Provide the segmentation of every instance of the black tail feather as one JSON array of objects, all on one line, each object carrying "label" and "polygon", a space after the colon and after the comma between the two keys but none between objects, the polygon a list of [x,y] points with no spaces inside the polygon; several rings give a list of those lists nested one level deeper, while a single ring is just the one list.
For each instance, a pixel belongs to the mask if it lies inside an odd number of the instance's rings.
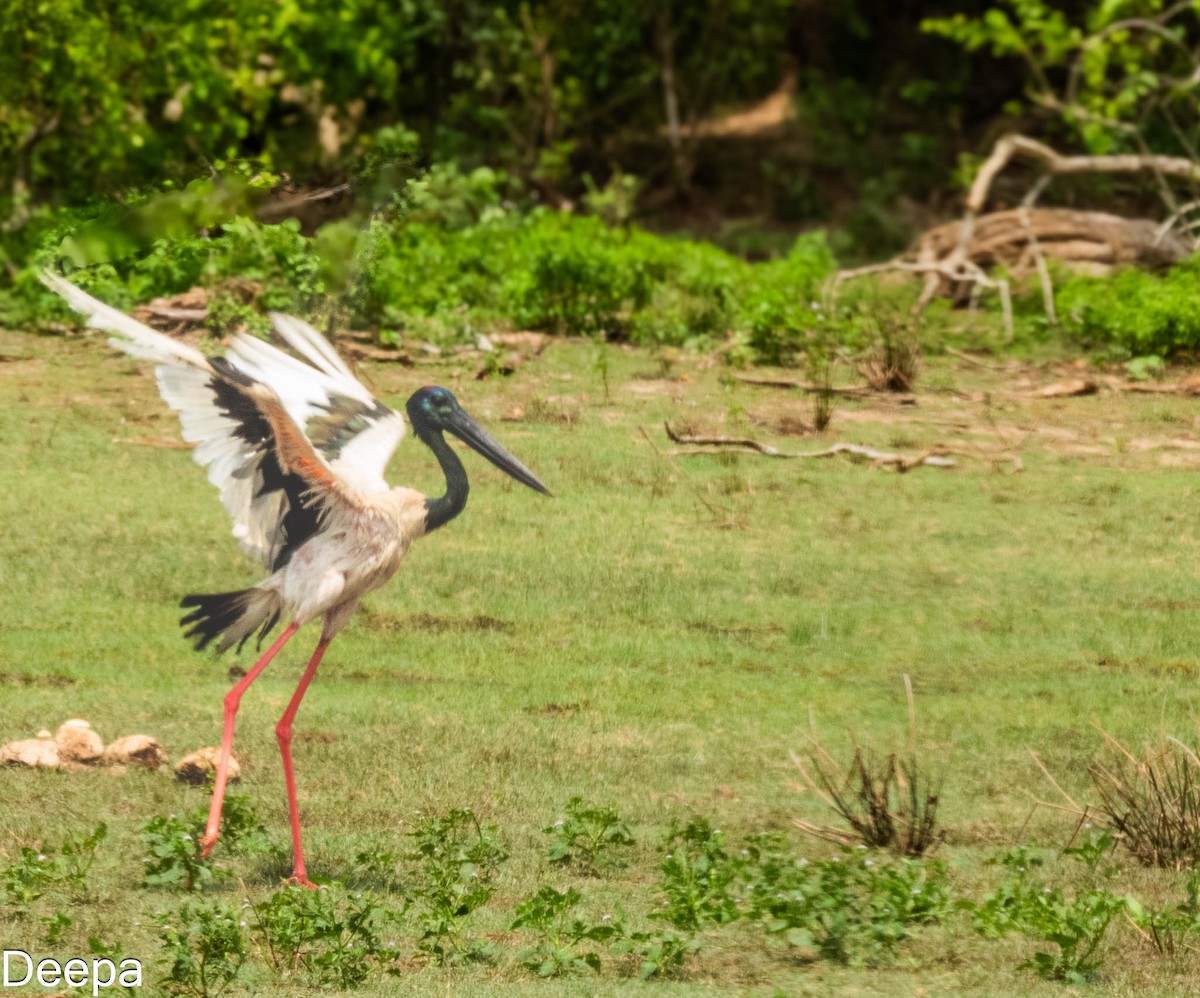
[{"label": "black tail feather", "polygon": [[215,640],[222,639],[217,652],[223,652],[236,643],[238,652],[256,630],[258,644],[273,629],[281,615],[276,595],[255,587],[244,590],[215,594],[196,594],[185,596],[179,605],[192,610],[179,621],[186,628],[185,637],[194,641],[197,650],[202,650]]}]

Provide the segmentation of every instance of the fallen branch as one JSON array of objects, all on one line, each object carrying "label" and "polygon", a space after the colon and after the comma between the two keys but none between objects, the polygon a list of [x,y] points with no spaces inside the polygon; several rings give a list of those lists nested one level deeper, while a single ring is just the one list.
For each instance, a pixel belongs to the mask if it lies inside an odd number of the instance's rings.
[{"label": "fallen branch", "polygon": [[1046,386],[1028,396],[1035,399],[1048,399],[1089,396],[1097,393],[1099,389],[1097,382],[1091,379],[1079,379],[1070,381],[1056,383]]},{"label": "fallen branch", "polygon": [[[826,286],[831,300],[843,281],[895,271],[924,275],[925,284],[912,312],[918,315],[941,289],[960,295],[969,286],[972,304],[981,290],[994,290],[1000,298],[1005,330],[1011,340],[1013,330],[1009,282],[988,276],[983,266],[998,263],[1015,264],[1016,271],[1032,265],[1041,286],[1048,320],[1056,322],[1052,285],[1045,260],[1046,256],[1111,265],[1127,262],[1156,265],[1174,262],[1188,254],[1195,239],[1168,238],[1171,229],[1186,216],[1191,205],[1176,210],[1166,224],[1058,209],[1033,210],[1033,205],[1052,176],[1150,172],[1160,179],[1170,177],[1194,183],[1200,180],[1200,162],[1184,157],[1151,154],[1065,155],[1028,136],[1012,133],[998,140],[973,181],[961,221],[930,230],[907,253],[886,262],[838,272]],[[997,176],[1015,159],[1032,160],[1043,172],[1016,210],[980,216]]]},{"label": "fallen branch", "polygon": [[1004,326],[1009,339],[1013,337],[1013,323],[1010,286],[1006,280],[990,278],[980,267],[957,250],[943,260],[932,259],[929,253],[922,251],[921,258],[914,262],[898,258],[882,263],[841,271],[834,275],[829,287],[830,297],[834,297],[841,283],[860,277],[895,271],[926,275],[926,285],[911,312],[918,315],[932,299],[943,280],[953,285],[970,284],[980,288],[996,291],[1000,299]]},{"label": "fallen branch", "polygon": [[948,345],[943,346],[945,352],[960,359],[973,366],[989,370],[1005,370],[1006,365],[987,362],[968,353]]},{"label": "fallen branch", "polygon": [[[678,433],[668,423],[664,423],[666,434],[673,443],[704,448],[722,448],[715,452],[754,453],[781,459],[800,459],[832,457],[843,454],[868,460],[873,467],[895,466],[900,473],[922,465],[949,469],[956,467],[956,463],[945,448],[935,447],[915,456],[909,456],[877,450],[866,446],[841,442],[818,451],[800,452],[787,452],[749,438],[742,438],[719,435],[699,435]],[[714,453],[714,450],[678,450],[671,453],[680,456]]]},{"label": "fallen branch", "polygon": [[765,378],[752,375],[735,375],[735,380],[748,385],[789,390],[799,390],[809,394],[824,394],[840,398],[858,400],[884,398],[906,405],[916,404],[916,396],[911,393],[874,390],[868,386],[850,386],[838,388],[787,379]]},{"label": "fallen branch", "polygon": [[985,203],[996,176],[1015,158],[1031,159],[1039,163],[1047,173],[1054,175],[1074,175],[1092,173],[1129,173],[1152,172],[1194,182],[1200,180],[1200,163],[1185,157],[1148,154],[1087,155],[1063,155],[1041,142],[1020,134],[1009,134],[999,139],[975,178],[966,201],[967,216],[977,215]]}]

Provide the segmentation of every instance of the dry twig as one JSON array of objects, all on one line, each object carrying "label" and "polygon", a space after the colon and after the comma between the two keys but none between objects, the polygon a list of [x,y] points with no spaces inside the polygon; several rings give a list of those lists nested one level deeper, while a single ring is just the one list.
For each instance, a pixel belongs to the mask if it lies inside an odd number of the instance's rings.
[{"label": "dry twig", "polygon": [[[805,452],[787,452],[752,439],[718,435],[701,435],[680,433],[664,422],[667,437],[674,443],[705,448],[722,448],[716,452],[755,453],[782,459],[799,459],[832,457],[842,454],[867,460],[874,466],[895,466],[898,471],[904,472],[922,465],[948,469],[958,466],[945,447],[935,447],[915,456],[907,456],[849,443],[837,443],[820,450]],[[679,457],[714,452],[711,450],[674,451]]]}]

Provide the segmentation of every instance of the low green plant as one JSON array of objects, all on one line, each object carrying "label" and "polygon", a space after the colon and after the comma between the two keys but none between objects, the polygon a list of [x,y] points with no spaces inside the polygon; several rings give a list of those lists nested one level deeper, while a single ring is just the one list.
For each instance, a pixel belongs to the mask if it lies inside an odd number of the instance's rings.
[{"label": "low green plant", "polygon": [[679,973],[688,957],[699,951],[702,942],[694,935],[681,933],[668,928],[653,931],[639,931],[626,933],[612,945],[611,951],[616,955],[632,955],[637,959],[638,975],[643,981],[658,977],[669,977]]},{"label": "low green plant", "polygon": [[659,888],[665,896],[661,907],[649,913],[651,919],[664,921],[684,932],[696,932],[710,924],[724,925],[741,916],[733,890],[738,874],[738,863],[726,850],[723,834],[704,817],[695,817],[684,825],[673,824],[663,845],[664,857],[660,865]]},{"label": "low green plant", "polygon": [[398,868],[399,858],[392,850],[376,846],[356,852],[354,864],[355,873],[349,882],[352,886],[370,887],[377,890],[392,891],[399,889],[400,877]]},{"label": "low green plant", "polygon": [[552,863],[568,864],[593,873],[601,868],[624,865],[611,854],[616,850],[634,845],[635,841],[627,824],[614,807],[596,804],[574,795],[565,806],[565,816],[542,830],[553,838],[547,854]]},{"label": "low green plant", "polygon": [[249,953],[249,945],[241,909],[218,902],[209,903],[190,901],[165,917],[160,933],[163,955],[161,961],[166,971],[162,981],[164,988],[171,993],[196,995],[200,998],[215,998],[234,984]]},{"label": "low green plant", "polygon": [[[203,857],[200,841],[207,821],[208,807],[203,805],[193,810],[186,818],[175,815],[155,816],[140,828],[141,839],[149,853],[144,857],[143,883],[148,886],[180,886],[187,890],[193,890],[215,878],[220,871],[214,866],[212,858]],[[271,847],[264,828],[258,820],[246,795],[228,792],[223,803],[220,828],[220,838],[226,853],[247,855],[262,855],[269,851]]]},{"label": "low green plant", "polygon": [[45,844],[42,848],[23,847],[17,860],[0,872],[0,884],[4,892],[5,907],[14,915],[24,915],[34,902],[48,892],[54,892],[74,903],[83,903],[90,899],[88,876],[98,849],[107,836],[107,826],[101,823],[88,833],[70,833],[57,849]]},{"label": "low green plant", "polygon": [[1130,900],[1130,916],[1137,925],[1144,930],[1159,954],[1169,957],[1178,956],[1188,948],[1188,943],[1200,939],[1200,870],[1191,870],[1185,880],[1185,899],[1176,905],[1153,908],[1144,907],[1136,902]]},{"label": "low green plant", "polygon": [[838,856],[815,862],[796,856],[777,834],[754,836],[747,843],[742,880],[748,917],[760,923],[768,934],[785,940],[791,946],[814,951],[817,956],[845,964],[876,963],[910,935],[912,926],[941,922],[952,908],[945,868],[939,863],[903,859],[880,862],[875,854],[863,849],[846,849]]},{"label": "low green plant", "polygon": [[301,968],[314,984],[321,987],[344,989],[362,985],[374,966],[389,964],[396,956],[395,948],[383,940],[384,927],[399,917],[396,913],[383,909],[371,895],[363,893],[344,895],[327,888],[314,891],[297,887],[289,887],[275,893],[265,901],[250,906],[254,921],[253,932],[275,970],[282,974]]},{"label": "low green plant", "polygon": [[581,900],[581,893],[574,887],[561,891],[544,884],[536,893],[519,903],[514,910],[516,917],[512,924],[513,929],[528,929],[537,933],[537,940],[518,954],[519,962],[543,977],[554,977],[588,969],[599,972],[601,968],[601,959],[594,949],[583,947],[585,943],[607,942],[623,936],[623,919],[606,915],[598,922],[590,922],[578,916],[575,912]]},{"label": "low green plant", "polygon": [[[1116,895],[1101,885],[1069,894],[1036,874],[1044,867],[1044,859],[1026,847],[1016,847],[995,861],[1007,871],[1003,880],[974,910],[973,923],[976,932],[989,939],[1015,931],[1053,946],[1054,950],[1039,950],[1019,969],[1031,969],[1045,979],[1082,985],[1091,979],[1104,960],[1101,949],[1107,930],[1112,921],[1123,914],[1137,912],[1141,907],[1130,897]],[[1088,865],[1095,849],[1073,853],[1073,857]]]},{"label": "low green plant", "polygon": [[143,859],[143,883],[147,886],[180,886],[186,890],[193,890],[215,878],[212,859],[203,857],[199,831],[203,826],[174,815],[154,817],[141,826],[140,837],[148,853]]},{"label": "low green plant", "polygon": [[418,948],[437,964],[450,965],[489,958],[491,944],[465,935],[465,920],[492,897],[493,889],[491,882],[508,855],[495,826],[482,824],[470,809],[455,809],[442,816],[426,819],[410,835],[414,846],[409,858],[417,864],[411,891],[417,910],[416,920],[420,933]]},{"label": "low green plant", "polygon": [[1132,268],[1124,269],[1104,278],[1073,276],[1062,282],[1056,290],[1056,303],[1065,334],[1088,348],[1119,348],[1127,357],[1136,358],[1131,364],[1130,376],[1158,377],[1160,366],[1150,359],[1194,354],[1200,347],[1200,308],[1196,303],[1195,286],[1200,270],[1200,257],[1192,256],[1159,275]]},{"label": "low green plant", "polygon": [[73,925],[73,920],[63,912],[57,911],[53,915],[42,917],[41,922],[46,926],[43,938],[48,947],[54,947],[60,944],[65,933]]},{"label": "low green plant", "polygon": [[[120,941],[105,942],[101,937],[93,935],[88,937],[88,949],[90,954],[96,958],[109,960],[113,966],[122,967],[127,960],[133,959]],[[109,985],[118,987],[122,993],[132,998],[141,993],[141,970],[132,973],[130,982],[126,983],[126,972],[123,970],[114,983]]]}]

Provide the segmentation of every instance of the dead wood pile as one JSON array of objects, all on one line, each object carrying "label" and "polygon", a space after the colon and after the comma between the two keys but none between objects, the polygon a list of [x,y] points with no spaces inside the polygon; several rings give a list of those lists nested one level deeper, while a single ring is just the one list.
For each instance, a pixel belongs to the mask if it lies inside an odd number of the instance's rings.
[{"label": "dead wood pile", "polygon": [[[1018,277],[1033,273],[1037,267],[1035,244],[1046,257],[1057,259],[1078,270],[1101,275],[1121,264],[1156,269],[1166,267],[1186,257],[1190,251],[1184,239],[1174,233],[1163,233],[1153,220],[1126,218],[1104,212],[1051,208],[1000,210],[976,217],[964,250],[968,260],[985,269],[1001,264]],[[964,222],[957,220],[931,228],[918,239],[909,252],[917,260],[947,261],[959,247]]]}]

